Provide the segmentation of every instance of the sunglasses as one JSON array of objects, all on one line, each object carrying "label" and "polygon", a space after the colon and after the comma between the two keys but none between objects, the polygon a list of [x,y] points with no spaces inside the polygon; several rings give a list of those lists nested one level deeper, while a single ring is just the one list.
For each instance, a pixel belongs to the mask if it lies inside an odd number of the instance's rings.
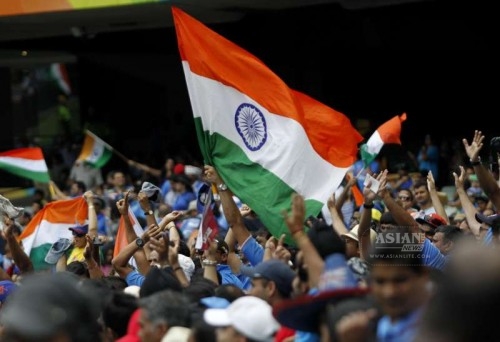
[{"label": "sunglasses", "polygon": [[398,196],[398,199],[402,201],[409,201],[410,199],[410,197],[406,196]]},{"label": "sunglasses", "polygon": [[74,232],[72,234],[73,236],[81,238],[81,237],[85,237],[86,234],[84,233],[85,234],[81,234]]}]

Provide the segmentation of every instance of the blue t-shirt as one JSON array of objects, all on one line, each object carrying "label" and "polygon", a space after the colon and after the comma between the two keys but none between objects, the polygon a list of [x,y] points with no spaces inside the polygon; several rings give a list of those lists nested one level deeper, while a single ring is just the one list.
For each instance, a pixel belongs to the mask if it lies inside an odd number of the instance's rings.
[{"label": "blue t-shirt", "polygon": [[144,281],[145,277],[145,276],[140,273],[136,270],[134,270],[128,274],[127,275],[125,279],[125,280],[129,287],[130,286],[132,285],[141,286]]},{"label": "blue t-shirt", "polygon": [[251,236],[244,242],[244,243],[241,249],[241,251],[245,257],[249,262],[251,266],[255,266],[262,262],[264,255],[264,248],[258,243],[256,239]]},{"label": "blue t-shirt", "polygon": [[418,326],[418,321],[421,314],[422,309],[418,309],[393,323],[388,316],[384,316],[378,321],[377,326],[377,342],[409,342],[413,341],[416,335]]},{"label": "blue t-shirt", "polygon": [[423,265],[427,266],[441,270],[445,267],[446,260],[445,256],[441,253],[437,247],[435,247],[429,239],[425,239],[422,251],[421,253],[423,257]]}]

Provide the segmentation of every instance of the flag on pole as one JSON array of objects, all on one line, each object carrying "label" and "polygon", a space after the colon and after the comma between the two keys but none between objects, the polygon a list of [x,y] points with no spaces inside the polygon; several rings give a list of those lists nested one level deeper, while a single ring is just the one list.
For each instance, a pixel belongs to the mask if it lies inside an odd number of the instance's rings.
[{"label": "flag on pole", "polygon": [[47,269],[54,266],[45,262],[45,257],[53,243],[57,241],[61,238],[73,239],[72,232],[68,229],[78,224],[84,224],[88,215],[88,207],[86,201],[82,196],[74,199],[53,201],[46,204],[30,221],[19,237],[25,252],[30,258],[33,264],[35,270],[40,270]]},{"label": "flag on pole", "polygon": [[[113,253],[113,257],[116,257],[124,247],[126,247],[129,243],[126,236],[126,228],[123,216],[120,216],[117,234],[115,239],[115,243]],[[134,231],[139,238],[144,232],[144,230],[138,221],[135,215],[129,206],[128,211],[129,217],[131,221]],[[135,259],[132,257],[129,263],[136,267]]]},{"label": "flag on pole", "polygon": [[24,178],[27,178],[37,182],[46,183],[50,182],[50,177],[42,149],[38,147],[33,147],[31,148],[20,148],[2,152],[0,152],[0,169]]},{"label": "flag on pole", "polygon": [[77,159],[79,161],[83,161],[91,165],[96,168],[100,168],[104,166],[110,159],[112,155],[113,149],[112,147],[97,136],[88,130],[87,129],[84,141],[81,152]]},{"label": "flag on pole", "polygon": [[[305,197],[307,215],[317,215],[328,198],[340,184],[347,170],[355,161],[357,154],[357,144],[363,140],[346,116],[304,94],[291,89],[261,61],[246,51],[208,28],[176,7],[172,7],[179,49],[191,103],[200,148],[206,163],[214,166],[224,181],[239,199],[251,207],[274,236],[289,233],[281,214],[282,210],[290,208],[292,192],[298,193]],[[292,242],[289,236],[287,242]]]},{"label": "flag on pole", "polygon": [[368,141],[360,147],[361,153],[361,157],[366,167],[376,158],[382,148],[384,144],[397,144],[401,145],[400,135],[401,133],[401,124],[407,119],[406,113],[402,113],[401,115],[395,116],[380,126],[378,128],[370,137]]}]

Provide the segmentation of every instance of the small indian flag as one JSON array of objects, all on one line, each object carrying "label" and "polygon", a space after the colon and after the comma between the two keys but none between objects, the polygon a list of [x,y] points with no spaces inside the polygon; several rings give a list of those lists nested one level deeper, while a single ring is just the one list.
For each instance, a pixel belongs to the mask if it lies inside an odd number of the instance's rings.
[{"label": "small indian flag", "polygon": [[88,214],[88,206],[84,197],[79,197],[74,199],[54,201],[46,204],[30,221],[19,237],[22,242],[23,249],[30,258],[33,264],[35,270],[40,270],[47,269],[54,266],[45,262],[45,257],[53,243],[57,241],[61,238],[73,239],[72,234],[69,228],[78,224],[82,224],[86,221]]},{"label": "small indian flag", "polygon": [[273,235],[278,237],[285,232],[289,243],[293,243],[281,214],[283,210],[290,209],[292,194],[297,193],[305,197],[306,215],[317,215],[328,198],[338,187],[348,169],[356,159],[359,143],[363,139],[346,116],[304,94],[290,88],[259,59],[213,31],[178,8],[172,7],[177,38],[200,147],[206,163],[214,166],[224,181],[237,197],[250,206]]},{"label": "small indian flag", "polygon": [[[122,249],[126,247],[129,243],[127,239],[126,225],[123,216],[120,216],[119,222],[113,253],[113,257],[115,257],[119,254]],[[144,230],[138,221],[135,215],[130,207],[128,209],[129,218],[136,236],[141,237],[144,232]],[[135,267],[137,266],[134,258],[132,257],[129,263]]]},{"label": "small indian flag", "polygon": [[58,85],[58,86],[66,95],[70,95],[72,93],[70,81],[66,67],[66,65],[61,63],[55,63],[51,64],[50,69],[51,74],[56,81]]},{"label": "small indian flag", "polygon": [[20,148],[3,152],[0,153],[0,169],[4,170],[21,177],[30,179],[37,182],[46,183],[50,182],[50,177],[42,149],[38,147],[31,148]]},{"label": "small indian flag", "polygon": [[361,153],[361,157],[366,167],[377,157],[384,144],[397,144],[401,145],[400,135],[401,133],[401,124],[407,119],[406,113],[402,113],[401,115],[395,116],[391,119],[387,121],[378,128],[371,136],[367,142],[360,147]]},{"label": "small indian flag", "polygon": [[112,155],[113,148],[101,139],[87,129],[83,145],[80,154],[77,159],[79,161],[83,161],[87,163],[96,168],[100,168],[104,166],[110,159]]}]

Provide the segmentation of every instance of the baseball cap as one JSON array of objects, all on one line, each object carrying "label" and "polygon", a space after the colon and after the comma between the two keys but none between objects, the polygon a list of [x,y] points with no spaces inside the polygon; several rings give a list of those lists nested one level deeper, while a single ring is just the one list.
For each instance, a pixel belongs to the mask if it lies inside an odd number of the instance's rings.
[{"label": "baseball cap", "polygon": [[269,342],[274,341],[274,334],[279,330],[280,326],[273,316],[271,305],[256,296],[246,295],[235,300],[226,308],[209,308],[205,310],[203,316],[206,323],[212,326],[219,327],[224,327],[231,326],[244,336],[256,341]]},{"label": "baseball cap", "polygon": [[422,217],[418,217],[417,216],[416,221],[421,224],[425,224],[429,225],[435,229],[439,226],[448,224],[446,220],[441,216],[435,213],[431,213]]},{"label": "baseball cap", "polygon": [[68,229],[76,234],[81,235],[87,234],[88,232],[88,224],[84,224],[86,225],[79,225],[72,227],[68,228]]},{"label": "baseball cap", "polygon": [[141,192],[145,193],[149,200],[153,202],[159,202],[161,196],[161,192],[160,188],[155,185],[151,183],[146,181],[145,183],[144,181],[141,187]]},{"label": "baseball cap", "polygon": [[344,254],[336,253],[327,257],[325,261],[324,269],[322,273],[315,293],[300,295],[292,299],[287,299],[276,304],[273,308],[273,314],[279,323],[287,327],[297,330],[318,333],[318,328],[319,316],[324,310],[327,304],[332,303],[337,303],[343,299],[363,296],[370,292],[368,288],[359,287],[358,282],[354,274],[348,265]]},{"label": "baseball cap", "polygon": [[495,226],[500,224],[500,214],[489,215],[485,215],[481,213],[477,212],[475,215],[476,220],[480,223],[484,223],[490,226]]},{"label": "baseball cap", "polygon": [[292,292],[292,283],[296,273],[290,268],[290,266],[282,261],[275,259],[270,259],[260,263],[254,267],[244,266],[241,267],[241,273],[251,278],[264,278],[274,282],[280,294],[288,299]]}]

